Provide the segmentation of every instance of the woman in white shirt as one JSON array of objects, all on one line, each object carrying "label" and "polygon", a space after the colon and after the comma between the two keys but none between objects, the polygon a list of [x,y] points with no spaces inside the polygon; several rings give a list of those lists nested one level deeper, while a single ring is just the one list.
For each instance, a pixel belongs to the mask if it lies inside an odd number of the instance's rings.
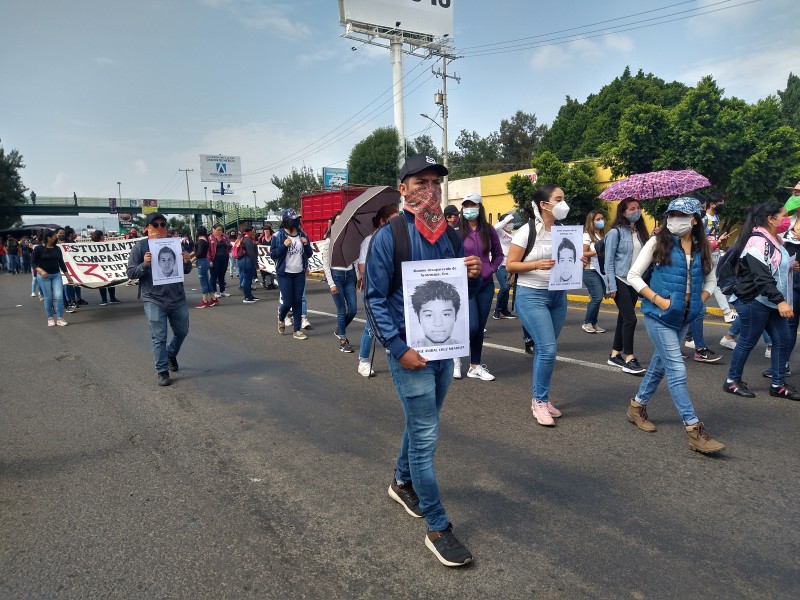
[{"label": "woman in white shirt", "polygon": [[[567,308],[567,296],[564,290],[549,290],[550,271],[556,262],[552,258],[552,243],[551,228],[556,222],[565,218],[569,211],[562,188],[549,184],[536,189],[531,203],[522,208],[530,220],[513,235],[506,261],[507,272],[518,273],[515,305],[517,314],[526,330],[533,334],[535,346],[533,363],[532,412],[538,423],[544,426],[554,426],[554,417],[561,417],[561,412],[549,401],[549,390],[557,352],[557,339],[565,319]],[[529,235],[536,235],[530,251],[526,253],[529,243]]]},{"label": "woman in white shirt", "polygon": [[[628,283],[642,296],[642,309],[645,327],[655,347],[654,353],[635,398],[631,400],[627,413],[628,420],[643,431],[654,432],[657,428],[648,418],[646,407],[662,380],[666,375],[670,394],[686,428],[690,449],[704,453],[714,453],[723,450],[726,446],[711,437],[696,415],[688,392],[685,363],[679,347],[690,324],[701,314],[704,305],[716,287],[716,276],[712,267],[711,251],[706,239],[699,200],[683,196],[670,202],[666,212],[666,223],[643,247],[627,274]],[[648,285],[642,277],[652,264],[654,268]]]},{"label": "woman in white shirt", "polygon": [[322,249],[323,270],[330,287],[330,292],[337,310],[337,327],[334,334],[339,341],[339,351],[352,354],[354,350],[350,344],[346,334],[346,329],[355,317],[357,312],[357,299],[356,292],[357,274],[355,266],[355,262],[345,267],[331,266],[331,257],[332,251],[330,238],[333,223],[340,218],[341,211],[337,211],[330,219],[324,242],[319,244]]}]

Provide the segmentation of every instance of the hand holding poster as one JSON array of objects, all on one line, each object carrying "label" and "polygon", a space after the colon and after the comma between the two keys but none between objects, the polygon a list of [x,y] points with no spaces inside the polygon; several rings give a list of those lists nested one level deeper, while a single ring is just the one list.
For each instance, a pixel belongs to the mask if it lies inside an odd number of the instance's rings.
[{"label": "hand holding poster", "polygon": [[125,283],[128,279],[127,274],[127,265],[131,248],[143,238],[137,238],[128,240],[122,239],[99,242],[79,241],[59,244],[66,266],[75,283],[88,288],[98,288]]},{"label": "hand holding poster", "polygon": [[548,290],[559,290],[578,289],[583,286],[582,276],[583,264],[581,259],[583,255],[582,226],[553,226],[551,230],[552,240],[552,259],[556,262],[550,272]]},{"label": "hand holding poster", "polygon": [[172,237],[153,239],[148,239],[149,249],[151,256],[151,261],[150,265],[153,286],[157,286],[175,283],[183,283],[184,277],[182,250],[180,243],[180,238]]},{"label": "hand holding poster", "polygon": [[402,263],[402,276],[404,296],[406,337],[408,345],[429,360],[449,359],[469,355],[469,321],[467,271],[463,259],[445,259],[446,260],[410,261]]}]

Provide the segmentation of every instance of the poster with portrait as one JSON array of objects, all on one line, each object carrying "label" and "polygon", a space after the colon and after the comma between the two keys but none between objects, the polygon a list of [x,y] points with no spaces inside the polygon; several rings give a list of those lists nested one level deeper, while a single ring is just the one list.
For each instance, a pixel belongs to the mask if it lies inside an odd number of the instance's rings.
[{"label": "poster with portrait", "polygon": [[148,240],[151,257],[151,273],[153,286],[157,286],[175,283],[184,283],[184,276],[182,250],[180,243],[180,238],[174,237],[167,237],[165,238]]},{"label": "poster with portrait", "polygon": [[469,355],[469,320],[467,270],[462,258],[424,261],[410,261],[402,263],[402,277],[404,297],[406,337],[408,345],[429,360],[450,359]]},{"label": "poster with portrait", "polygon": [[552,242],[552,259],[556,262],[550,272],[548,290],[561,290],[578,289],[583,287],[583,264],[581,260],[583,253],[583,230],[581,226],[553,226],[551,230]]},{"label": "poster with portrait", "polygon": [[158,201],[154,199],[150,200],[151,199],[142,200],[142,214],[149,214],[153,213],[158,212]]}]

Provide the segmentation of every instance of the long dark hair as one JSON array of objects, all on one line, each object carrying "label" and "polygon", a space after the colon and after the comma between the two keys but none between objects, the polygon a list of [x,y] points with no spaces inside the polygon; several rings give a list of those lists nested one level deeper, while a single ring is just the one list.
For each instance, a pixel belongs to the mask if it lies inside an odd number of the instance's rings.
[{"label": "long dark hair", "polygon": [[[629,205],[635,202],[641,207],[640,201],[629,197],[629,198],[622,199],[617,207],[617,212],[615,220],[612,226],[613,228],[625,226],[630,227],[631,225],[630,221],[626,218],[625,213]],[[649,233],[642,215],[634,225],[642,244],[646,242],[649,237]]]},{"label": "long dark hair", "polygon": [[[489,230],[489,225],[486,216],[485,210],[482,202],[478,203],[479,215],[477,220],[478,224],[477,230],[479,231],[483,249],[485,250],[491,248],[491,240]],[[467,220],[462,213],[460,219],[459,231],[463,240],[471,230]]]},{"label": "long dark hair", "polygon": [[332,227],[338,216],[341,215],[341,211],[336,211],[329,219],[327,229],[324,235],[324,239],[328,239],[331,235]]},{"label": "long dark hair", "polygon": [[[712,263],[711,250],[706,235],[704,226],[701,215],[697,214],[692,214],[696,222],[691,228],[692,238],[692,256],[695,252],[699,251],[701,255],[703,274],[708,275],[712,269]],[[662,265],[669,265],[671,262],[671,251],[675,244],[675,235],[666,227],[666,217],[660,224],[660,228],[656,236],[656,241],[653,253],[653,262]]]},{"label": "long dark hair", "polygon": [[198,238],[202,236],[206,237],[209,235],[205,226],[199,225],[196,229],[196,234]]},{"label": "long dark hair", "polygon": [[555,189],[560,189],[559,185],[551,184],[546,184],[536,189],[533,195],[531,202],[527,202],[521,206],[521,210],[526,217],[530,220],[535,219],[535,213],[532,205],[535,204],[541,216],[541,204],[543,203],[549,202],[550,197]]},{"label": "long dark hair", "polygon": [[740,256],[755,227],[763,227],[766,223],[768,217],[777,215],[783,208],[783,203],[772,201],[750,206],[746,212],[746,217],[741,232],[734,245],[727,251],[736,253],[736,256]]},{"label": "long dark hair", "polygon": [[386,221],[394,215],[398,213],[398,208],[396,204],[389,204],[380,208],[376,213],[372,220],[373,225],[375,229],[379,229],[381,220]]}]

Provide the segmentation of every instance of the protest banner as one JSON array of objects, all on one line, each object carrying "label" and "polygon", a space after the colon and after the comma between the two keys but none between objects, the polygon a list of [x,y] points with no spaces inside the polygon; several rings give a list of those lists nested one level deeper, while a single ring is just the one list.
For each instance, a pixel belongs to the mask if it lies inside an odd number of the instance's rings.
[{"label": "protest banner", "polygon": [[75,283],[88,288],[97,288],[123,284],[128,281],[127,272],[127,266],[131,248],[143,238],[138,238],[129,240],[121,239],[100,242],[80,241],[59,244],[67,268]]},{"label": "protest banner", "polygon": [[[263,245],[257,245],[258,259],[258,270],[267,272],[272,274],[276,274],[275,263],[269,255],[269,246]],[[315,242],[311,244],[314,251],[309,260],[309,268],[310,272],[323,272],[322,259],[322,255],[318,248],[317,243]]]}]

